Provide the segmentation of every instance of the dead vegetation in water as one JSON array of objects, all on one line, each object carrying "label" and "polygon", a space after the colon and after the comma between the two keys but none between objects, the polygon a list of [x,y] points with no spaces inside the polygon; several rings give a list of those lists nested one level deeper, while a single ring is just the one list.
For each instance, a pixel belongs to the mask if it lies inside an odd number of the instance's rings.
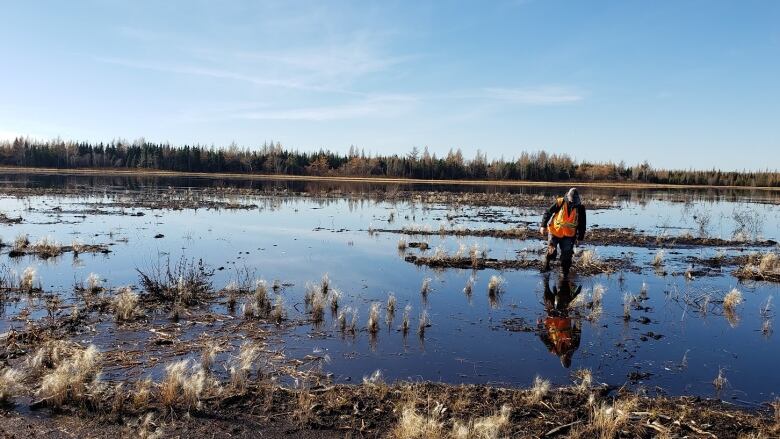
[{"label": "dead vegetation in water", "polygon": [[[612,245],[651,248],[661,247],[668,248],[713,247],[771,247],[778,243],[772,240],[732,240],[717,238],[687,235],[650,235],[628,228],[592,228],[587,230],[583,242],[593,245],[606,246]],[[443,228],[435,228],[417,225],[409,225],[400,229],[374,229],[375,232],[402,234],[412,236],[424,236],[489,237],[494,238],[524,240],[532,239],[547,240],[538,234],[538,230],[527,227],[519,227],[499,229]]]},{"label": "dead vegetation in water", "polygon": [[[70,245],[65,245],[47,236],[42,237],[32,243],[27,234],[20,234],[15,238],[8,255],[13,258],[31,255],[44,259],[57,257],[65,253],[71,252],[75,255],[82,253],[101,253],[106,254],[111,252],[107,245],[91,244],[81,244],[75,241]],[[4,246],[0,243],[0,247]]]},{"label": "dead vegetation in water", "polygon": [[178,262],[172,265],[170,259],[163,261],[159,260],[144,270],[137,268],[141,284],[147,294],[144,299],[170,304],[193,305],[207,300],[213,292],[210,278],[213,272],[204,265],[202,260],[188,260],[183,256]]},{"label": "dead vegetation in water", "polygon": [[771,251],[763,254],[750,254],[734,272],[734,276],[742,280],[749,280],[775,282],[780,282],[780,254]]},{"label": "dead vegetation in water", "polygon": [[[404,261],[420,266],[427,266],[433,268],[455,268],[479,270],[489,269],[500,270],[513,270],[534,269],[541,270],[543,263],[538,259],[506,259],[482,258],[474,260],[470,257],[443,256],[433,257],[406,255]],[[620,271],[640,272],[640,268],[636,266],[627,258],[599,258],[589,252],[584,259],[575,257],[572,270],[581,275],[593,275],[605,273],[614,273]]]}]

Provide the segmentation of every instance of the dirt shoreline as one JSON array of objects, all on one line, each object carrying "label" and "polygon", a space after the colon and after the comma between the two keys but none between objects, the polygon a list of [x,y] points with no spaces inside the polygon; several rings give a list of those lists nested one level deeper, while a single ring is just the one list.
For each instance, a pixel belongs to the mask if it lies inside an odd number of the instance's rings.
[{"label": "dirt shoreline", "polygon": [[572,186],[602,188],[649,189],[723,189],[757,190],[775,192],[780,192],[780,187],[745,186],[674,185],[668,184],[634,183],[606,182],[581,182],[573,181],[557,182],[490,180],[431,180],[385,177],[308,176],[270,174],[210,173],[169,171],[145,169],[117,169],[113,168],[101,169],[84,168],[68,169],[0,166],[0,174],[74,175],[93,176],[162,177],[192,177],[214,179],[314,181],[336,182],[407,184],[496,186],[537,187],[568,187]]},{"label": "dirt shoreline", "polygon": [[[647,397],[596,383],[593,387],[580,385],[546,390],[540,395],[537,389],[521,389],[479,385],[451,385],[436,383],[395,383],[371,382],[358,385],[338,385],[303,390],[289,389],[262,384],[252,385],[245,393],[220,397],[206,402],[197,409],[161,406],[153,402],[142,410],[126,409],[64,407],[56,410],[45,408],[25,413],[7,405],[0,417],[0,432],[6,437],[106,437],[110,435],[122,437],[289,437],[312,438],[361,437],[402,437],[401,429],[409,417],[418,417],[431,424],[439,424],[439,436],[429,429],[426,434],[407,437],[444,438],[458,425],[473,425],[475,420],[495,419],[502,437],[596,437],[603,433],[608,437],[774,437],[780,430],[771,405],[749,410],[718,400],[693,397]],[[499,412],[504,414],[503,423],[495,418]]]}]

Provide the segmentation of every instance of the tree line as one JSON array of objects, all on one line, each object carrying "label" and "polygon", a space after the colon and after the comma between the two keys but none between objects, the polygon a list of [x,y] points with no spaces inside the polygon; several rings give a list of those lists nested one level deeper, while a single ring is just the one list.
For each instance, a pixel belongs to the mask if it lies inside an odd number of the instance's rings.
[{"label": "tree line", "polygon": [[154,143],[140,139],[132,142],[120,141],[94,143],[66,141],[59,139],[43,141],[20,137],[13,140],[0,142],[0,165],[30,167],[147,169],[188,172],[280,174],[310,176],[359,176],[454,180],[460,179],[493,180],[617,182],[634,182],[668,184],[724,186],[761,186],[780,187],[780,173],[776,170],[757,171],[685,170],[657,169],[646,162],[631,166],[624,163],[576,161],[566,154],[556,154],[543,151],[520,153],[519,157],[509,160],[503,158],[491,160],[479,150],[473,158],[465,158],[460,149],[451,150],[441,158],[426,149],[413,148],[408,154],[370,155],[353,146],[346,155],[329,151],[301,152],[283,148],[280,143],[266,142],[258,149],[241,148],[234,144],[224,147],[193,145],[174,146],[166,143]]}]

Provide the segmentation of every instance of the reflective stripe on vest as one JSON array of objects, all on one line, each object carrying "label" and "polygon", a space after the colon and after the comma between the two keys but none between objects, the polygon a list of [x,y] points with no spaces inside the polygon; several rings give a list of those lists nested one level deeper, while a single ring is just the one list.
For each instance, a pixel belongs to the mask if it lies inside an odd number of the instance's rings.
[{"label": "reflective stripe on vest", "polygon": [[560,238],[565,237],[573,237],[575,236],[578,223],[577,212],[577,207],[569,209],[569,205],[561,199],[562,206],[561,207],[554,217],[550,230],[553,235]]}]

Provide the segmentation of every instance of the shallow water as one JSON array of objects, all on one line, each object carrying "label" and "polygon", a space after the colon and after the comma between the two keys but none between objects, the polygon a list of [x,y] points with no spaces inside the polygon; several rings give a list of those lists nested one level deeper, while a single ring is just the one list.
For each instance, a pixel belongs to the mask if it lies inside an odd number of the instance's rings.
[{"label": "shallow water", "polygon": [[[581,245],[603,257],[629,255],[642,271],[573,278],[574,288],[590,298],[596,285],[604,286],[603,311],[597,319],[588,308],[557,315],[545,309],[544,286],[566,288],[555,271],[545,276],[534,270],[505,271],[433,270],[405,262],[397,244],[399,239],[425,241],[453,255],[463,243],[489,249],[489,257],[512,260],[522,249],[533,256],[544,247],[543,241],[441,236],[408,237],[393,233],[369,233],[374,228],[432,227],[506,228],[525,220],[538,223],[542,212],[532,208],[455,206],[378,200],[370,194],[388,189],[382,185],[317,184],[297,182],[253,182],[186,179],[110,179],[19,175],[2,177],[4,187],[98,188],[83,195],[2,195],[0,210],[10,217],[22,216],[23,223],[0,226],[0,235],[6,244],[20,233],[28,233],[32,241],[45,236],[66,244],[72,241],[112,245],[109,255],[65,255],[45,261],[30,255],[11,259],[4,248],[3,263],[20,274],[27,266],[35,266],[45,292],[59,293],[66,305],[78,302],[72,286],[93,272],[106,279],[107,286],[140,285],[136,268],[145,269],[161,259],[200,258],[215,271],[212,281],[218,290],[248,268],[259,278],[289,284],[282,289],[288,320],[300,322],[277,330],[273,325],[245,326],[228,341],[235,346],[251,331],[268,331],[269,346],[293,358],[320,357],[318,365],[338,382],[357,381],[379,369],[387,379],[437,380],[455,383],[495,383],[526,386],[538,375],[560,384],[570,384],[572,370],[590,368],[596,381],[618,386],[625,383],[657,393],[717,396],[746,403],[774,400],[780,388],[772,367],[780,358],[776,334],[761,332],[764,319],[774,320],[772,296],[777,296],[778,284],[740,282],[729,272],[688,280],[682,274],[688,267],[687,256],[714,256],[716,248],[669,249],[665,270],[678,275],[660,275],[649,265],[657,249]],[[776,193],[757,191],[583,190],[583,197],[614,198],[616,207],[589,211],[589,224],[604,227],[631,227],[653,235],[690,233],[729,238],[736,232],[735,212],[750,216],[753,226],[745,233],[780,241],[780,213]],[[130,201],[140,193],[182,187],[237,187],[257,190],[257,195],[231,195],[231,200],[257,206],[249,210],[163,209],[100,207],[101,215],[88,212],[94,205],[115,201],[119,190]],[[332,286],[342,292],[341,307],[357,308],[359,332],[355,336],[340,334],[329,310],[320,326],[308,323],[303,299],[306,282],[317,283],[327,272]],[[150,333],[118,326],[108,317],[74,339],[98,344],[101,350],[145,349]],[[22,297],[4,302],[0,332],[25,326],[18,313],[27,307],[30,319],[46,319],[47,313],[40,299]],[[745,300],[738,308],[738,321],[725,318],[717,299],[736,286]],[[552,197],[564,188],[451,187],[456,191],[510,191]],[[220,323],[185,323],[178,326],[181,341],[220,331]],[[370,303],[382,301],[381,328],[374,337],[365,329]],[[645,284],[647,299],[624,320],[624,293],[639,295]],[[505,280],[504,292],[492,304],[486,288],[490,278],[496,274]],[[109,379],[160,369],[156,363],[143,367],[108,371]],[[411,329],[406,336],[398,329],[405,305],[411,305]],[[395,318],[386,325],[386,299],[391,292],[397,299]],[[416,333],[418,318],[424,309],[432,322],[422,338]],[[707,293],[713,299],[705,312],[691,305],[691,299]],[[729,382],[720,392],[711,383],[721,369]],[[425,299],[419,290],[425,278],[431,278],[431,290]],[[149,314],[155,324],[166,325],[169,320],[165,314]],[[469,298],[462,290],[471,276],[475,281]],[[231,314],[217,302],[210,310],[219,315]],[[751,248],[725,248],[726,254],[739,254]],[[443,189],[421,185],[412,189],[425,191]],[[520,331],[510,331],[505,324],[509,319]],[[499,218],[509,223],[485,222],[486,218]],[[319,195],[295,196],[297,190]],[[558,346],[544,344],[558,337]],[[760,313],[770,302],[768,316]]]}]

